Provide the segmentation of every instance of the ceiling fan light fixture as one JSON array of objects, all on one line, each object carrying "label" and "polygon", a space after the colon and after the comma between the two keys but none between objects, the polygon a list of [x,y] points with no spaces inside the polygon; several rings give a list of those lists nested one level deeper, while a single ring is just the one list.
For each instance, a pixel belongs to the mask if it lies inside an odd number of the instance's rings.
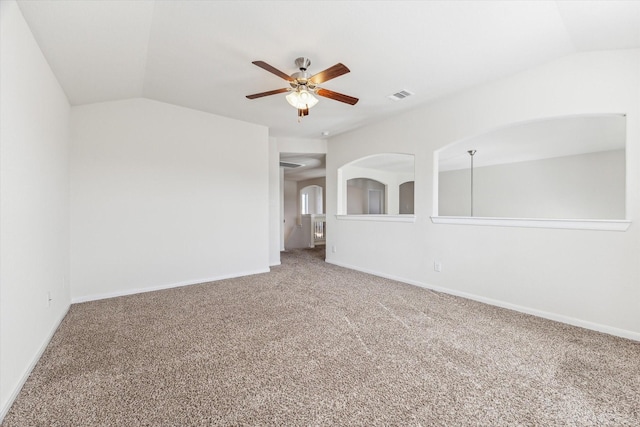
[{"label": "ceiling fan light fixture", "polygon": [[313,94],[306,90],[305,89],[294,91],[287,95],[286,98],[287,102],[292,106],[297,109],[308,109],[313,107],[318,103],[318,99],[313,96]]}]

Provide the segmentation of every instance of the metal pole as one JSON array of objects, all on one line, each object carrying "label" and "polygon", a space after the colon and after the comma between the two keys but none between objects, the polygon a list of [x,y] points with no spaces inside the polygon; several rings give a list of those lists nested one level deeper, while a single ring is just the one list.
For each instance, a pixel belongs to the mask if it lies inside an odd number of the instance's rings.
[{"label": "metal pole", "polygon": [[471,191],[471,196],[470,200],[471,204],[471,217],[473,217],[474,216],[473,211],[473,204],[474,206],[473,199],[473,193],[474,195],[473,186],[473,157],[476,152],[476,150],[467,150],[468,154],[470,155],[471,163],[470,174],[471,172],[471,187],[470,185]]}]

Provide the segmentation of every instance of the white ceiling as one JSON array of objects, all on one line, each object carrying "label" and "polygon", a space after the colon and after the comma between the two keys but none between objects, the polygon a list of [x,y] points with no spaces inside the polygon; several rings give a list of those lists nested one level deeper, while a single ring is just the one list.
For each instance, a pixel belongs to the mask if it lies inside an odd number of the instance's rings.
[{"label": "white ceiling", "polygon": [[323,177],[326,177],[326,162],[325,164],[326,155],[317,153],[280,153],[280,160],[282,162],[291,163],[301,165],[294,168],[284,167],[284,175],[286,180],[298,181]]},{"label": "white ceiling", "polygon": [[[136,97],[143,97],[268,126],[273,137],[321,138],[324,131],[334,135],[433,100],[444,95],[580,51],[640,47],[640,1],[240,1],[64,1],[29,1],[19,1],[21,10],[72,105]],[[300,56],[310,57],[312,75],[342,61],[352,72],[322,84],[328,89],[360,98],[360,102],[354,106],[323,98],[299,124],[294,109],[287,104],[282,94],[248,101],[244,95],[286,87],[285,81],[250,63],[260,59],[289,74],[296,71],[293,61]],[[405,88],[416,95],[396,103],[386,97]]]},{"label": "white ceiling", "polygon": [[565,117],[541,120],[518,124],[499,129],[458,142],[442,149],[439,153],[439,171],[466,169],[470,167],[470,159],[469,150],[476,150],[474,157],[474,167],[511,163],[605,151],[626,149],[626,117],[622,115],[608,115],[590,115]]},{"label": "white ceiling", "polygon": [[413,174],[415,167],[415,157],[409,154],[393,153],[384,153],[363,158],[351,163],[350,166],[354,166],[359,168],[379,170],[385,172],[405,174]]}]

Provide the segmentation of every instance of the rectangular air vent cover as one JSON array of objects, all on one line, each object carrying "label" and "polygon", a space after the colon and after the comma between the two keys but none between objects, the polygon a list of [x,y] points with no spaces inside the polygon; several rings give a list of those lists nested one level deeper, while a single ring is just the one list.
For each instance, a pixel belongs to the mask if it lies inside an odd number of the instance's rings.
[{"label": "rectangular air vent cover", "polygon": [[287,162],[280,161],[280,167],[291,168],[297,168],[305,165],[302,164]]},{"label": "rectangular air vent cover", "polygon": [[388,98],[397,101],[401,100],[410,96],[414,94],[413,93],[409,91],[405,90],[402,90],[398,92],[388,96]]}]

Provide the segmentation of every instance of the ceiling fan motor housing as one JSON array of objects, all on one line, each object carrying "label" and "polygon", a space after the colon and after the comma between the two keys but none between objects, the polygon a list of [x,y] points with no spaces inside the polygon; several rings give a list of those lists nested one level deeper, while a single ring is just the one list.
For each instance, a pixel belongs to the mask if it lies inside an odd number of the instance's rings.
[{"label": "ceiling fan motor housing", "polygon": [[290,82],[290,86],[294,89],[298,89],[300,86],[304,86],[309,89],[313,89],[316,85],[310,85],[309,78],[312,76],[306,71],[311,64],[310,59],[305,57],[300,57],[295,60],[296,66],[301,70],[290,75],[294,80]]}]

